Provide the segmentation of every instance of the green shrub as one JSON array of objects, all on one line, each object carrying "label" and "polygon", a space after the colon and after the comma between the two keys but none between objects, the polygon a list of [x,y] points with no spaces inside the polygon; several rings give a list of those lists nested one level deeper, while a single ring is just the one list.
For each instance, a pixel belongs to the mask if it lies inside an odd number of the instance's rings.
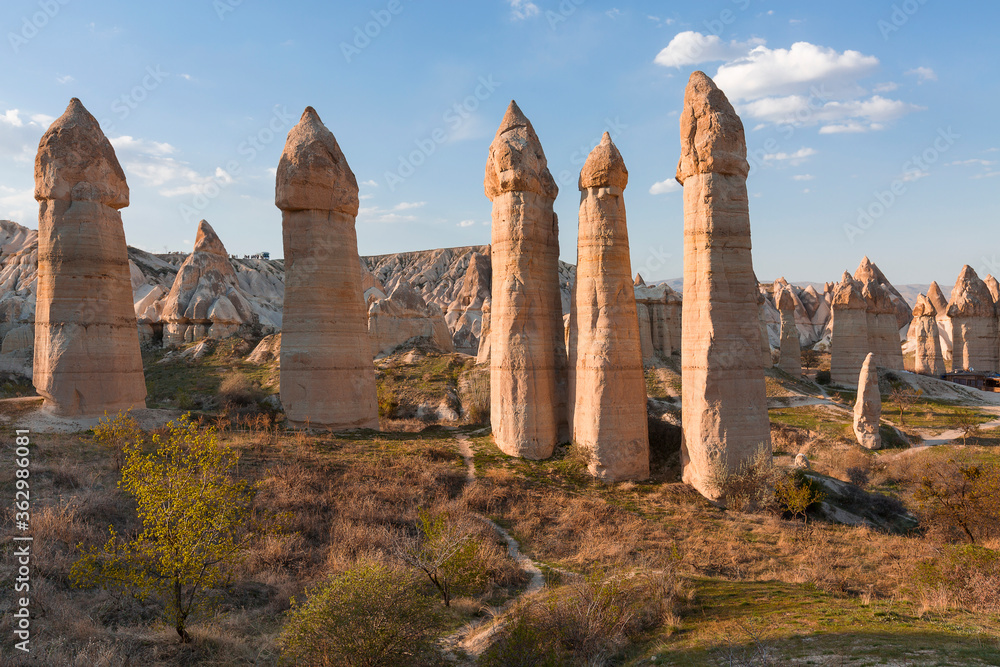
[{"label": "green shrub", "polygon": [[825,498],[825,493],[815,488],[814,484],[799,473],[788,476],[776,483],[774,489],[776,503],[781,511],[789,513],[794,517],[801,516],[807,520],[807,511],[809,507]]},{"label": "green shrub", "polygon": [[398,398],[391,388],[382,383],[377,386],[377,396],[379,417],[383,419],[388,419],[394,417],[400,405]]},{"label": "green shrub", "polygon": [[245,374],[237,372],[232,372],[224,378],[220,385],[218,393],[220,400],[224,403],[228,403],[237,406],[243,406],[255,404],[262,398],[262,391]]},{"label": "green shrub", "polygon": [[1000,535],[1000,496],[996,493],[1000,485],[1000,466],[993,464],[984,464],[965,456],[957,456],[946,461],[936,461],[926,464],[915,495],[923,521],[944,533],[947,539],[977,544],[989,538]]},{"label": "green shrub", "polygon": [[774,495],[774,486],[777,473],[773,465],[773,460],[770,444],[762,444],[758,448],[753,457],[740,463],[735,471],[728,470],[724,461],[718,460],[710,470],[709,485],[720,493],[720,498],[727,508],[737,511],[754,511],[772,506]]},{"label": "green shrub", "polygon": [[918,588],[926,605],[947,608],[953,607],[986,613],[1000,613],[1000,552],[972,545],[943,547],[940,555],[917,564],[915,575]]},{"label": "green shrub", "polygon": [[815,379],[816,383],[823,385],[828,385],[832,382],[832,378],[830,370],[818,370],[816,374]]},{"label": "green shrub", "polygon": [[300,603],[294,600],[278,640],[283,658],[292,664],[320,667],[348,666],[369,667],[420,664],[420,658],[431,650],[435,629],[440,622],[433,599],[421,593],[419,585],[409,573],[375,562],[360,562],[343,573],[308,591],[306,599]]}]

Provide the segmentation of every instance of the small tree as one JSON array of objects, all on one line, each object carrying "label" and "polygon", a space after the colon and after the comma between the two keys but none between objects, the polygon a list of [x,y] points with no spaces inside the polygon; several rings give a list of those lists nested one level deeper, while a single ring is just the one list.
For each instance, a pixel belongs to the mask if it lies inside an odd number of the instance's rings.
[{"label": "small tree", "polygon": [[109,540],[101,547],[93,547],[72,566],[71,579],[77,586],[98,585],[102,587],[131,590],[141,598],[159,594],[165,603],[166,611],[182,642],[191,641],[186,629],[187,619],[201,605],[209,606],[205,590],[223,585],[232,567],[243,560],[245,546],[254,534],[264,529],[253,513],[251,505],[256,489],[246,482],[233,479],[232,472],[238,462],[238,453],[220,444],[214,430],[202,431],[189,420],[170,424],[166,435],[153,435],[154,452],[145,454],[139,442],[125,443],[126,458],[119,486],[135,498],[143,530],[129,540],[119,535],[111,527]]},{"label": "small tree", "polygon": [[328,667],[343,665],[366,667],[414,664],[417,657],[429,648],[438,619],[432,598],[420,593],[412,575],[376,562],[360,562],[341,574],[308,591],[305,601],[300,603],[294,599],[278,641],[284,657],[298,664]]},{"label": "small tree", "polygon": [[456,591],[471,587],[485,579],[487,574],[483,565],[477,562],[478,544],[472,531],[468,527],[449,519],[445,513],[433,514],[425,510],[420,510],[418,522],[419,537],[415,540],[401,539],[396,550],[399,557],[406,564],[425,573],[441,595],[445,606],[449,606]]},{"label": "small tree", "polygon": [[896,403],[900,416],[900,426],[905,425],[904,416],[905,418],[905,409],[913,405],[919,398],[922,394],[922,391],[915,391],[907,385],[900,383],[892,386],[890,393],[890,400]]},{"label": "small tree", "polygon": [[976,435],[979,431],[980,427],[980,421],[975,413],[970,410],[963,409],[955,412],[951,418],[951,422],[954,428],[962,433],[963,446],[967,444],[967,437]]},{"label": "small tree", "polygon": [[915,496],[925,520],[938,525],[950,533],[962,535],[970,544],[976,544],[984,538],[1000,533],[1000,499],[997,495],[997,490],[1000,486],[1000,466],[993,464],[984,464],[963,460],[950,459],[946,461],[928,464],[916,490]]},{"label": "small tree", "polygon": [[775,486],[775,497],[779,507],[784,511],[791,513],[793,517],[802,516],[805,522],[808,523],[807,512],[808,508],[815,503],[822,501],[825,497],[824,493],[815,489],[809,480],[802,478],[798,475],[793,474],[778,482]]},{"label": "small tree", "polygon": [[96,442],[111,452],[116,468],[120,472],[125,460],[125,447],[129,444],[140,443],[144,438],[144,434],[137,421],[133,416],[130,409],[121,411],[114,417],[109,417],[106,412],[104,417],[99,420],[99,424],[93,428],[94,438]]}]

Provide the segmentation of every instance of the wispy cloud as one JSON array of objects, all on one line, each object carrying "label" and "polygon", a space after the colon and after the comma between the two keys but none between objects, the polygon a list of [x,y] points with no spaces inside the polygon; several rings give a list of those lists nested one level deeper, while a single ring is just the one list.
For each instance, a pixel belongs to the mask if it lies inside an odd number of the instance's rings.
[{"label": "wispy cloud", "polygon": [[476,222],[475,220],[463,220],[458,223],[457,222],[457,226],[464,228],[475,226]]},{"label": "wispy cloud", "polygon": [[762,157],[765,162],[780,161],[787,161],[793,165],[799,164],[807,158],[812,156],[818,153],[814,148],[804,147],[792,153],[781,152],[766,154]]},{"label": "wispy cloud", "polygon": [[814,180],[814,176],[810,174],[795,174],[792,178],[797,181],[807,181]]},{"label": "wispy cloud", "polygon": [[930,81],[936,81],[939,79],[933,69],[926,67],[918,67],[904,72],[905,75],[917,77],[919,84]]},{"label": "wispy cloud", "polygon": [[664,194],[681,190],[682,186],[673,178],[668,178],[666,180],[654,183],[649,190],[649,194],[656,195]]},{"label": "wispy cloud", "polygon": [[511,17],[515,20],[522,20],[539,14],[540,10],[537,5],[529,0],[506,0],[511,8]]}]

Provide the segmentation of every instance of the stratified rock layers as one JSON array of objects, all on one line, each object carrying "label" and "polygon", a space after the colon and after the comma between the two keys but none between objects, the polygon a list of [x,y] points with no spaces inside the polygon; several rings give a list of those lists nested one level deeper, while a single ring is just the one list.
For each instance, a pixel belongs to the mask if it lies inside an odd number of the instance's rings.
[{"label": "stratified rock layers", "polygon": [[532,459],[549,458],[567,428],[567,383],[565,343],[559,287],[558,254],[558,225],[553,205],[558,189],[549,171],[540,142],[529,121],[512,100],[491,145],[485,172],[484,191],[492,203],[492,289],[490,322],[491,422],[496,445],[507,454]]},{"label": "stratified rock layers", "polygon": [[48,410],[63,416],[95,416],[135,407],[145,407],[146,391],[133,300],[125,236],[119,210],[129,205],[129,188],[112,146],[93,117],[75,97],[64,114],[51,125],[40,141],[35,163],[35,199],[39,201],[38,270],[33,381]]},{"label": "stratified rock layers", "polygon": [[913,343],[914,354],[913,371],[919,374],[938,376],[945,374],[945,365],[936,318],[937,314],[932,304],[928,298],[921,294],[918,298],[912,313],[913,318],[908,332],[908,337]]},{"label": "stratified rock layers", "polygon": [[298,123],[289,133],[276,175],[276,204],[282,211],[284,252],[286,269],[280,365],[280,395],[285,412],[292,424],[337,429],[361,427],[378,428],[378,417],[375,376],[369,339],[355,226],[359,203],[357,182],[335,138],[311,107],[307,107]]},{"label": "stratified rock layers", "polygon": [[962,269],[952,293],[947,312],[952,326],[952,352],[953,370],[972,370],[989,373],[998,371],[998,331],[995,305],[988,287],[970,266],[966,265]]},{"label": "stratified rock layers", "polygon": [[845,273],[840,283],[836,286],[833,297],[832,311],[831,380],[836,383],[853,387],[857,381],[860,370],[869,351],[869,342],[867,310],[867,303],[862,293],[861,287],[849,274]]},{"label": "stratified rock layers", "polygon": [[802,370],[801,365],[801,348],[798,330],[795,321],[795,314],[796,304],[791,290],[783,289],[776,299],[781,320],[780,353],[778,367],[795,377],[801,377]]},{"label": "stratified rock layers", "polygon": [[570,396],[573,401],[572,424],[573,443],[590,453],[589,469],[594,476],[609,482],[646,479],[649,474],[649,451],[646,415],[646,391],[635,298],[630,272],[630,259],[623,192],[627,184],[627,171],[620,153],[605,132],[600,144],[592,151],[581,173],[579,184],[582,195],[579,217],[578,262],[571,314],[569,353]]},{"label": "stratified rock layers", "polygon": [[757,303],[758,287],[752,268],[750,228],[746,182],[748,167],[743,125],[722,91],[701,71],[690,75],[680,122],[682,152],[676,178],[684,187],[684,262],[682,372],[682,453],[683,479],[711,500],[723,499],[718,483],[719,474],[731,473],[755,457],[762,447],[770,453],[770,438],[761,355],[761,345]]}]

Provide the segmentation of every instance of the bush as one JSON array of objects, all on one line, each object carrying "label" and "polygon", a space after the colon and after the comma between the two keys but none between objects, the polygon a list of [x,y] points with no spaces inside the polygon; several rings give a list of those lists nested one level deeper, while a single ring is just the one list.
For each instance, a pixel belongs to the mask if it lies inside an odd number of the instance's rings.
[{"label": "bush", "polygon": [[470,374],[466,392],[464,410],[465,416],[469,423],[476,424],[489,424],[491,417],[490,377],[488,372],[477,370]]},{"label": "bush", "polygon": [[681,447],[682,432],[681,428],[655,416],[647,415],[647,424],[649,443],[650,467],[654,470],[663,469],[672,465],[679,469],[679,454]]},{"label": "bush", "polygon": [[421,593],[419,585],[409,573],[375,562],[360,562],[341,574],[308,591],[305,601],[300,603],[294,600],[278,640],[283,656],[294,664],[327,667],[346,665],[362,667],[413,665],[432,648],[432,640],[439,621],[433,599]]},{"label": "bush", "polygon": [[946,546],[937,557],[924,561],[917,565],[915,575],[917,585],[924,602],[930,606],[945,608],[953,607],[986,613],[1000,613],[1000,552],[971,545],[957,546]]},{"label": "bush", "polygon": [[828,370],[818,370],[816,374],[815,379],[816,383],[823,385],[828,385],[832,382],[831,372]]},{"label": "bush", "polygon": [[379,384],[377,387],[378,412],[381,419],[389,419],[395,416],[400,404],[397,396],[389,387],[384,384]]},{"label": "bush", "polygon": [[146,434],[141,430],[138,423],[131,413],[131,409],[120,412],[112,419],[105,415],[93,429],[95,441],[111,452],[117,469],[121,470],[125,460],[126,448],[130,445],[142,443]]},{"label": "bush", "polygon": [[1000,496],[996,493],[1000,485],[1000,466],[993,464],[983,464],[972,461],[966,457],[962,459],[950,459],[926,464],[915,495],[923,520],[944,533],[946,539],[977,544],[986,539],[1000,535]]},{"label": "bush", "polygon": [[867,486],[870,480],[870,472],[868,468],[863,466],[852,466],[847,468],[845,472],[849,482],[854,485],[863,488]]},{"label": "bush", "polygon": [[571,584],[547,591],[530,602],[516,604],[493,644],[482,654],[478,664],[491,667],[505,665],[574,665],[605,664],[616,657],[646,631],[676,621],[676,613],[680,595],[672,563],[663,571],[596,573]]},{"label": "bush", "polygon": [[727,508],[737,511],[753,511],[765,508],[772,504],[774,496],[774,487],[778,473],[774,467],[770,447],[765,444],[760,446],[752,458],[741,463],[736,471],[729,471],[721,460],[710,472],[709,485],[719,491],[720,498]]},{"label": "bush", "polygon": [[220,384],[218,394],[221,401],[236,406],[244,406],[256,404],[262,397],[262,392],[245,374],[234,372],[226,376]]},{"label": "bush", "polygon": [[816,488],[812,482],[799,472],[797,472],[775,483],[774,491],[776,503],[781,510],[791,514],[793,518],[801,516],[807,521],[807,512],[809,507],[825,498],[825,494]]}]

